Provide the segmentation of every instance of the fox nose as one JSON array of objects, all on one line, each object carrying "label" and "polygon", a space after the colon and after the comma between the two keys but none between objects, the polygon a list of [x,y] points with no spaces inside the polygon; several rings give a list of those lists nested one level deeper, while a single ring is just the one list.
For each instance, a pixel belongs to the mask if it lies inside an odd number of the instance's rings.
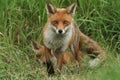
[{"label": "fox nose", "polygon": [[64,31],[60,29],[58,31],[60,34]]}]

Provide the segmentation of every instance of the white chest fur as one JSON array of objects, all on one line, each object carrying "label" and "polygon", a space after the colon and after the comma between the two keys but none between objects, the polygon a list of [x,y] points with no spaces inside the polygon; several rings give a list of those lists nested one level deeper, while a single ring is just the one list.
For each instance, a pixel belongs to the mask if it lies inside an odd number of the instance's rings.
[{"label": "white chest fur", "polygon": [[57,34],[53,31],[50,29],[48,31],[44,32],[45,43],[44,41],[45,46],[55,51],[57,49],[61,49],[59,50],[65,51],[68,47],[68,45],[71,39],[72,35],[72,29],[71,29],[64,34]]}]

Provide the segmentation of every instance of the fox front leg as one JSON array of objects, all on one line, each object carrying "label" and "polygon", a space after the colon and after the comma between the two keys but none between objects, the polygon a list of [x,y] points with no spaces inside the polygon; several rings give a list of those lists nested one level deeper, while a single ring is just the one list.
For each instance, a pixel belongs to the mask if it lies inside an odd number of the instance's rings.
[{"label": "fox front leg", "polygon": [[51,50],[45,47],[45,52],[46,62],[48,75],[54,74],[54,70],[52,61],[50,59]]}]

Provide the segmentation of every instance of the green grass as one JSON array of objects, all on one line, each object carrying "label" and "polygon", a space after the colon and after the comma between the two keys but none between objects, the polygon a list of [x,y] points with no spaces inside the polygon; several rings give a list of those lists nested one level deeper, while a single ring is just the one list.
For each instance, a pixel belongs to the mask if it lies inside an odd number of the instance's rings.
[{"label": "green grass", "polygon": [[[56,74],[52,77],[48,77],[46,74],[46,68],[42,66],[35,60],[33,52],[31,46],[31,40],[36,40],[41,43],[41,31],[47,19],[47,17],[45,7],[45,0],[0,0],[0,79],[3,80],[45,80],[49,79],[52,80],[104,80],[119,80],[120,78],[119,73],[120,75],[120,54],[119,56],[120,50],[120,1],[118,0],[50,0],[58,7],[65,7],[69,5],[73,2],[76,1],[78,6],[76,12],[75,19],[81,31],[87,35],[91,36],[94,40],[95,40],[107,51],[109,56],[107,58],[103,64],[93,69],[89,69],[86,62],[85,61],[83,66],[81,70],[79,71],[75,68],[69,68],[69,67],[62,70],[62,75]],[[72,72],[68,69],[73,69],[73,71]]]}]

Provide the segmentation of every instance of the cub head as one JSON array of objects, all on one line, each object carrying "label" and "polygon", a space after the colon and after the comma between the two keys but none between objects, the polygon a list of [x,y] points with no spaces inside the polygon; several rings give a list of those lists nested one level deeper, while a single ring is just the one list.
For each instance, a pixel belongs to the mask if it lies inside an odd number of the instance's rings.
[{"label": "cub head", "polygon": [[36,41],[32,41],[32,48],[35,54],[36,58],[41,64],[45,64],[46,63],[45,52],[45,47],[41,45],[39,45]]},{"label": "cub head", "polygon": [[71,30],[71,29],[73,26],[74,21],[73,20],[76,8],[76,3],[74,3],[69,6],[65,8],[56,8],[55,5],[54,7],[52,3],[48,2],[46,3],[46,7],[48,18],[48,22],[49,26],[51,29],[52,30],[57,34],[64,34],[70,30]]}]

